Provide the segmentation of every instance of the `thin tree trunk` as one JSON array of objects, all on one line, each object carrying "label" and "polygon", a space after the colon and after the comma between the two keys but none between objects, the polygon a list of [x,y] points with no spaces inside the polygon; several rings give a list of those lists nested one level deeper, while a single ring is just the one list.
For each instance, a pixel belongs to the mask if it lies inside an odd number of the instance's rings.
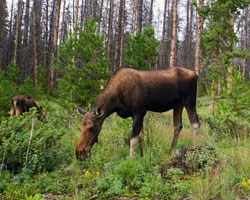
[{"label": "thin tree trunk", "polygon": [[57,0],[56,5],[56,11],[54,19],[53,36],[52,50],[51,55],[50,78],[50,95],[53,96],[54,96],[54,91],[56,80],[55,81],[56,76],[54,70],[52,68],[53,62],[55,61],[55,57],[57,49],[58,31],[59,26],[60,8],[61,4],[61,0]]},{"label": "thin tree trunk", "polygon": [[62,17],[62,26],[60,36],[60,43],[63,43],[66,35],[67,33],[67,26],[65,20],[65,16],[66,4],[66,0],[63,0],[63,4]]},{"label": "thin tree trunk", "polygon": [[167,20],[166,22],[167,16],[167,10],[168,0],[165,0],[164,8],[163,21],[162,36],[161,43],[160,58],[160,68],[163,69],[165,64],[165,44],[166,40],[165,42],[166,34],[166,26]]},{"label": "thin tree trunk", "polygon": [[213,115],[215,114],[215,81],[213,78],[212,82],[212,86],[210,87],[212,87],[211,98],[210,110],[210,114]]},{"label": "thin tree trunk", "polygon": [[121,67],[123,63],[123,56],[124,40],[124,35],[125,19],[125,0],[120,0],[122,1],[121,5],[122,3],[121,8],[121,35],[120,50],[120,56],[119,63],[119,67]]},{"label": "thin tree trunk", "polygon": [[111,59],[111,47],[113,32],[113,23],[114,7],[114,1],[112,0],[110,0],[109,18],[108,33],[108,49],[107,54],[109,59]]},{"label": "thin tree trunk", "polygon": [[38,72],[38,64],[37,47],[37,9],[36,0],[33,3],[33,48],[34,58],[33,62],[34,74],[33,81],[35,86],[37,86],[38,82],[37,76]]},{"label": "thin tree trunk", "polygon": [[136,29],[136,25],[137,19],[136,21],[137,11],[137,0],[133,0],[133,7],[132,22],[131,32],[133,35]]},{"label": "thin tree trunk", "polygon": [[74,11],[74,18],[73,31],[75,32],[78,22],[78,18],[79,8],[79,0],[75,0],[75,4],[74,8],[75,6]]},{"label": "thin tree trunk", "polygon": [[46,0],[45,18],[45,25],[44,40],[44,63],[46,67],[47,70],[48,68],[48,59],[47,59],[49,51],[48,53],[48,38],[49,32],[48,28],[49,18],[49,0]]},{"label": "thin tree trunk", "polygon": [[123,4],[125,4],[124,0],[120,0],[119,12],[118,29],[116,35],[116,39],[115,56],[114,69],[115,71],[118,67],[120,63],[120,56],[123,56],[119,54],[121,53],[119,52],[123,51],[121,49],[121,39],[123,32],[122,33],[123,29],[123,21],[122,17],[124,16],[123,13],[124,12],[123,9]]},{"label": "thin tree trunk", "polygon": [[137,31],[138,29],[141,33],[142,29],[142,12],[143,4],[143,0],[138,0],[138,9],[137,24]]},{"label": "thin tree trunk", "polygon": [[[242,46],[243,49],[247,49],[248,45],[247,44],[248,26],[248,22],[247,24],[248,18],[248,10],[250,9],[246,8],[245,8],[243,12],[244,19],[243,20],[243,35],[242,33],[243,37],[242,35],[243,39],[242,37],[243,42],[241,43],[243,43]],[[242,79],[245,80],[246,75],[247,59],[248,58],[245,58],[242,65]]]},{"label": "thin tree trunk", "polygon": [[[196,38],[196,42],[195,59],[195,71],[197,75],[199,75],[201,67],[202,58],[201,49],[201,44],[200,39],[203,27],[203,21],[202,19],[198,14],[197,19],[198,17],[197,21],[197,25]],[[203,6],[203,0],[197,0],[198,2],[198,8],[202,8]]]},{"label": "thin tree trunk", "polygon": [[100,8],[100,14],[98,22],[97,31],[97,33],[100,33],[100,29],[102,20],[103,10],[104,0],[101,0],[101,1],[100,5],[101,3]]},{"label": "thin tree trunk", "polygon": [[21,32],[21,23],[22,19],[23,7],[23,2],[24,1],[20,0],[18,2],[18,11],[16,23],[16,31],[15,35],[14,50],[14,58],[13,60],[15,66],[17,63],[17,62],[18,46],[20,34]]},{"label": "thin tree trunk", "polygon": [[172,21],[173,19],[172,24],[172,35],[171,42],[170,59],[170,68],[174,67],[175,65],[176,67],[176,57],[177,41],[177,0],[173,0],[172,7]]},{"label": "thin tree trunk", "polygon": [[153,22],[153,12],[154,0],[151,0],[150,5],[150,9],[149,18],[149,22],[152,26]]},{"label": "thin tree trunk", "polygon": [[[29,65],[26,63],[29,58],[27,59],[28,43],[29,43],[28,40],[29,30],[30,32],[29,28],[30,24],[29,20],[30,18],[29,10],[30,12],[30,0],[26,0],[25,10],[24,23],[24,29],[23,44],[24,58],[25,66]],[[20,77],[21,83],[24,79],[24,70],[22,69],[21,68]],[[23,69],[23,66],[22,67]]]}]

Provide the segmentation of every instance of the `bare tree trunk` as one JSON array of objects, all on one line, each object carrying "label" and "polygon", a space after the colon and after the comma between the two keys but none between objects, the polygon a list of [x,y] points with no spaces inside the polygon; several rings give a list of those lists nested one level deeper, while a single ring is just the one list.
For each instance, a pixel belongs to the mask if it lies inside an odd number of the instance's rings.
[{"label": "bare tree trunk", "polygon": [[75,32],[77,26],[78,20],[79,6],[79,0],[75,0],[74,16],[73,32],[74,31]]},{"label": "bare tree trunk", "polygon": [[177,41],[177,0],[173,0],[172,5],[172,21],[173,19],[172,24],[172,35],[171,42],[170,59],[170,68],[174,67],[175,65],[176,67],[176,57]]},{"label": "bare tree trunk", "polygon": [[121,8],[121,36],[120,49],[120,53],[119,66],[120,68],[123,64],[123,56],[124,40],[124,35],[125,19],[125,0],[121,0],[121,5],[122,3]]},{"label": "bare tree trunk", "polygon": [[33,74],[34,73],[33,81],[35,86],[37,86],[38,82],[37,76],[38,72],[38,64],[37,47],[37,9],[36,0],[33,3],[33,48],[34,58],[33,63],[34,61],[33,66],[34,70]]},{"label": "bare tree trunk", "polygon": [[63,4],[62,17],[62,26],[60,36],[60,43],[64,42],[65,37],[67,32],[67,26],[65,20],[65,16],[66,4],[66,0],[63,0]]},{"label": "bare tree trunk", "polygon": [[165,45],[166,39],[165,41],[166,35],[166,27],[167,19],[166,21],[167,17],[167,12],[168,0],[165,0],[164,8],[163,21],[162,36],[161,42],[160,57],[160,68],[163,69],[165,64]]},{"label": "bare tree trunk", "polygon": [[50,95],[53,96],[54,96],[54,90],[56,81],[55,78],[55,73],[53,69],[52,68],[53,62],[55,61],[55,57],[57,49],[58,31],[59,26],[60,8],[61,4],[61,0],[57,0],[56,5],[56,11],[54,19],[53,36],[52,50],[51,55],[50,74],[50,83],[49,81],[50,89]]},{"label": "bare tree trunk", "polygon": [[[242,38],[243,36],[242,41],[243,39],[242,44],[243,42],[242,47],[244,49],[248,49],[247,41],[248,29],[248,13],[249,9],[247,8],[245,8],[243,12],[243,17],[244,15],[243,22],[243,29]],[[249,58],[245,58],[242,65],[242,79],[245,80],[246,75],[247,59]]]},{"label": "bare tree trunk", "polygon": [[211,85],[212,89],[211,98],[210,110],[210,114],[213,115],[215,114],[215,81],[213,78],[212,83],[212,87]]},{"label": "bare tree trunk", "polygon": [[[195,59],[195,71],[198,76],[201,68],[202,57],[201,50],[201,44],[200,39],[203,27],[203,21],[202,19],[198,14],[197,19],[198,17],[197,21],[197,25],[196,38],[196,42]],[[202,8],[203,6],[203,0],[197,0],[198,2],[198,8]]]},{"label": "bare tree trunk", "polygon": [[143,4],[143,0],[138,0],[138,10],[137,14],[138,12],[137,21],[137,31],[138,29],[141,33],[142,29],[142,12]]},{"label": "bare tree trunk", "polygon": [[[30,22],[29,23],[30,15],[29,13],[30,9],[30,0],[26,0],[25,10],[24,23],[24,32],[23,41],[24,61],[25,62],[24,66],[25,66],[29,65],[26,63],[29,58],[27,59],[28,43],[29,43],[28,40]],[[20,74],[20,81],[23,82],[25,76],[24,69],[21,69]],[[23,68],[23,66],[20,67]]]},{"label": "bare tree trunk", "polygon": [[154,0],[151,0],[150,5],[150,9],[149,18],[149,22],[152,26],[153,22],[153,10]]},{"label": "bare tree trunk", "polygon": [[[231,94],[233,90],[233,58],[231,58],[230,65],[229,67],[228,65],[228,70],[227,74],[228,72],[227,79],[227,94]],[[234,14],[231,10],[230,16],[231,14],[230,18],[232,19],[229,19],[231,24],[231,27],[234,27]],[[233,50],[234,44],[232,43],[231,42],[230,47],[231,52],[233,52]]]},{"label": "bare tree trunk", "polygon": [[136,21],[137,11],[137,0],[133,0],[133,7],[132,22],[131,32],[133,35],[136,29],[136,25],[137,19]]},{"label": "bare tree trunk", "polygon": [[187,6],[186,13],[187,13],[186,18],[187,23],[186,26],[185,40],[184,44],[183,57],[183,66],[184,66],[191,69],[193,66],[191,64],[192,46],[192,33],[193,11],[193,7],[191,1],[192,0],[188,0],[187,2]]},{"label": "bare tree trunk", "polygon": [[119,67],[121,62],[122,62],[122,55],[119,53],[123,52],[121,48],[122,44],[121,45],[122,40],[124,21],[123,23],[124,12],[125,0],[120,0],[119,12],[118,29],[116,35],[116,40],[115,55],[114,70],[115,70]]},{"label": "bare tree trunk", "polygon": [[16,23],[16,31],[15,35],[14,50],[14,58],[13,60],[15,66],[17,63],[18,45],[21,31],[21,25],[23,10],[23,2],[24,1],[20,0],[18,2],[18,11]]},{"label": "bare tree trunk", "polygon": [[49,18],[49,0],[46,0],[45,16],[45,25],[44,40],[44,63],[46,67],[47,70],[48,66],[48,59],[47,59],[49,51],[48,53],[48,38],[49,32],[48,28]]},{"label": "bare tree trunk", "polygon": [[106,0],[105,13],[104,20],[104,24],[103,31],[105,39],[104,37],[104,41],[105,45],[107,41],[107,35],[108,35],[107,31],[108,25],[108,15],[109,17],[108,13],[109,9],[108,10],[109,0]]},{"label": "bare tree trunk", "polygon": [[112,42],[113,30],[113,23],[114,7],[114,0],[110,0],[109,16],[108,34],[108,52],[107,52],[109,60],[111,57],[111,46]]},{"label": "bare tree trunk", "polygon": [[97,33],[100,33],[101,24],[103,15],[103,10],[104,0],[101,0],[101,1],[100,5],[101,3],[100,7],[100,13],[98,21],[97,29]]}]

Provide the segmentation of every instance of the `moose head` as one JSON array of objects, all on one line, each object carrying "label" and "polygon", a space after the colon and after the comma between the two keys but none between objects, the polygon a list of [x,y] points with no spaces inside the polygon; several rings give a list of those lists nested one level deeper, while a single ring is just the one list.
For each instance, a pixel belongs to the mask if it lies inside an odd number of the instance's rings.
[{"label": "moose head", "polygon": [[85,160],[89,154],[93,146],[98,140],[98,136],[103,122],[103,118],[104,112],[103,107],[96,108],[92,108],[89,112],[87,112],[79,107],[77,107],[78,112],[82,115],[83,119],[82,118],[82,123],[80,126],[80,135],[76,145],[76,156],[78,160]]}]

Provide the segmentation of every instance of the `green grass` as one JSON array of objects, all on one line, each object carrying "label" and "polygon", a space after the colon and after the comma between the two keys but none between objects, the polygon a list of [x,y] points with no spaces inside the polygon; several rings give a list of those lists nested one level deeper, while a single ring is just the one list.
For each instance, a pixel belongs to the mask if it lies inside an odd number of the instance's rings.
[{"label": "green grass", "polygon": [[[136,156],[132,160],[128,157],[129,153],[129,138],[131,130],[132,120],[119,118],[116,114],[112,115],[104,122],[103,127],[99,136],[99,141],[94,146],[92,150],[91,155],[86,161],[80,162],[76,160],[74,150],[76,141],[80,133],[78,129],[80,121],[80,117],[74,114],[65,117],[63,123],[57,125],[57,131],[62,131],[64,133],[52,148],[58,151],[63,150],[64,162],[55,162],[56,166],[53,167],[53,171],[41,171],[34,173],[28,173],[24,171],[14,175],[11,171],[4,169],[0,170],[0,199],[42,199],[42,195],[47,194],[62,195],[62,199],[116,199],[120,197],[135,197],[138,199],[212,199],[246,199],[250,197],[250,185],[243,185],[244,180],[250,180],[250,140],[249,135],[240,139],[236,139],[228,136],[218,140],[213,136],[217,133],[212,134],[208,124],[204,120],[209,113],[209,100],[206,96],[198,99],[198,104],[197,108],[202,124],[200,131],[200,145],[215,147],[219,160],[219,164],[212,174],[208,172],[197,173],[186,177],[183,180],[178,177],[179,170],[174,170],[171,178],[167,179],[162,178],[160,172],[161,165],[167,160],[172,159],[168,154],[172,141],[173,133],[172,111],[165,113],[148,113],[144,121],[145,155],[142,159],[139,155],[139,147],[136,148]],[[185,109],[183,115],[183,123],[184,127],[178,141],[177,149],[192,145],[192,129],[187,117]],[[43,130],[44,134],[40,134],[41,140],[45,135],[50,136],[47,132],[53,124],[48,124],[46,130],[42,124],[38,123],[36,129],[39,131]],[[8,130],[2,122],[0,134],[3,134],[3,130]],[[30,131],[30,123],[24,126]],[[44,160],[37,160],[42,164]],[[52,117],[56,123],[55,117]],[[1,163],[4,160],[0,158]]]}]

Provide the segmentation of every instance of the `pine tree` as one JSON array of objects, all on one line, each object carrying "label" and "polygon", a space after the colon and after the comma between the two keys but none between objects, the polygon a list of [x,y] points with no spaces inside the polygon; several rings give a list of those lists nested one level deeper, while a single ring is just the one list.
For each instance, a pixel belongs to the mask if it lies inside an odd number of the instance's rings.
[{"label": "pine tree", "polygon": [[159,41],[155,39],[154,34],[154,29],[150,26],[146,28],[141,32],[138,31],[135,35],[136,36],[130,36],[125,46],[125,63],[134,67],[142,69],[149,69],[155,67],[156,62],[156,58],[158,55],[157,47],[159,46]]},{"label": "pine tree", "polygon": [[244,57],[245,53],[236,51],[236,46],[237,38],[236,34],[234,30],[234,16],[239,14],[240,9],[242,9],[249,4],[249,0],[233,0],[235,1],[227,0],[219,0],[215,1],[208,5],[203,7],[202,11],[200,13],[204,20],[208,19],[208,22],[206,26],[205,32],[202,37],[203,57],[203,62],[207,68],[208,73],[208,77],[211,81],[212,85],[212,102],[211,113],[214,114],[214,106],[215,86],[222,81],[227,82],[227,88],[230,93],[232,90],[232,79],[233,58],[238,57]]},{"label": "pine tree", "polygon": [[[58,79],[58,85],[56,93],[59,98],[65,101],[70,102],[76,102],[82,105],[86,105],[86,103],[93,103],[93,102],[98,93],[99,94],[102,83],[107,79],[109,74],[106,70],[109,63],[105,56],[106,47],[103,47],[103,42],[104,36],[96,33],[96,26],[95,22],[93,18],[89,19],[91,20],[85,21],[83,29],[77,27],[73,35],[69,37],[65,43],[60,46],[59,51],[59,59],[57,63],[57,70],[62,76]],[[72,58],[75,58],[73,64]]]}]

